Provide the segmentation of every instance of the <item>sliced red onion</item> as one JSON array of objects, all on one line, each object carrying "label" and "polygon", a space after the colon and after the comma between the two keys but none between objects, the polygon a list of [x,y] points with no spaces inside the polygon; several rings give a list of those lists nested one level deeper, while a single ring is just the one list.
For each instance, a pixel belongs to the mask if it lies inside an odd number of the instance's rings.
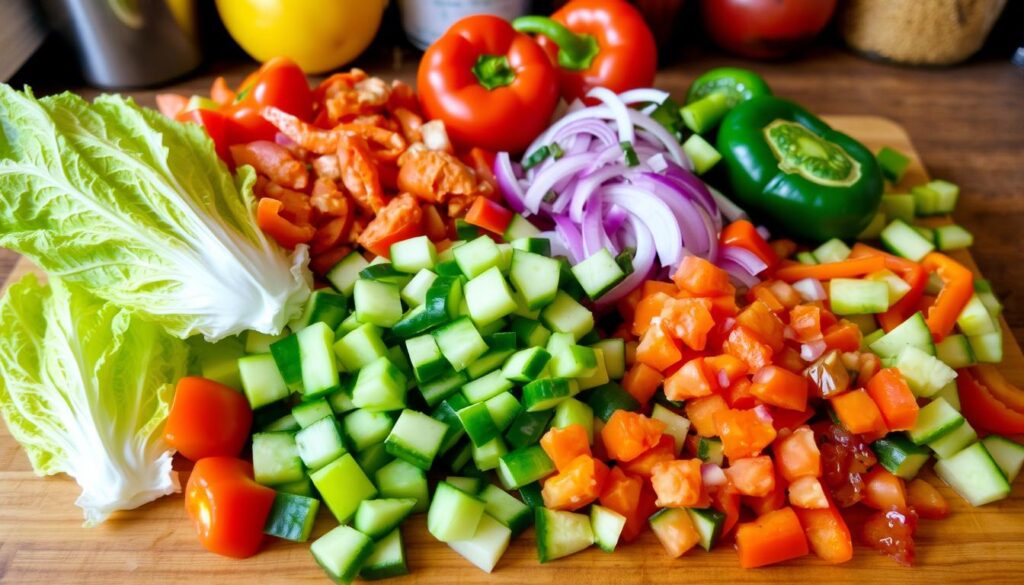
[{"label": "sliced red onion", "polygon": [[618,128],[618,137],[620,142],[634,143],[635,139],[635,131],[633,122],[630,116],[630,111],[619,95],[606,88],[600,87],[596,87],[587,92],[587,97],[596,99],[600,101],[609,108]]},{"label": "sliced red onion", "polygon": [[723,470],[719,465],[712,463],[703,463],[701,467],[702,482],[704,486],[711,488],[719,487],[725,485],[728,480]]},{"label": "sliced red onion", "polygon": [[666,161],[668,165],[665,175],[674,180],[678,181],[688,195],[700,203],[709,213],[715,217],[718,227],[721,227],[719,207],[707,184],[706,184],[690,171],[678,165],[671,161]]},{"label": "sliced red onion", "polygon": [[707,184],[707,188],[713,197],[723,215],[730,221],[735,221],[741,219],[745,219],[747,216],[744,210],[743,210],[719,191]]},{"label": "sliced red onion", "polygon": [[593,138],[591,135],[581,133],[576,135],[572,138],[572,142],[568,147],[564,149],[565,155],[572,155],[581,154],[589,151]]},{"label": "sliced red onion", "polygon": [[647,164],[651,170],[657,173],[663,173],[668,167],[668,163],[665,158],[663,153],[658,153],[646,159]]},{"label": "sliced red onion", "polygon": [[552,142],[560,142],[571,136],[578,136],[587,135],[592,136],[604,144],[609,145],[617,143],[617,137],[615,132],[605,123],[599,119],[589,118],[577,120],[564,126],[557,132],[552,135]]},{"label": "sliced red onion", "polygon": [[744,248],[737,246],[730,246],[728,245],[721,248],[721,258],[735,263],[740,266],[751,275],[757,275],[766,269],[767,265],[762,259],[752,252]]},{"label": "sliced red onion", "polygon": [[557,161],[536,176],[525,194],[523,199],[525,210],[534,213],[538,211],[541,203],[550,191],[560,182],[575,175],[591,164],[593,157],[587,154],[571,156],[566,156]]},{"label": "sliced red onion", "polygon": [[605,214],[603,222],[605,232],[610,235],[617,233],[628,217],[628,213],[618,205],[611,205]]},{"label": "sliced red onion", "polygon": [[767,227],[763,226],[757,226],[755,229],[758,234],[766,241],[771,239],[771,234]]},{"label": "sliced red onion", "polygon": [[791,285],[797,292],[803,301],[807,302],[822,301],[826,299],[827,295],[823,285],[818,279],[806,278],[795,282]]},{"label": "sliced red onion", "polygon": [[562,216],[554,216],[554,220],[556,225],[556,233],[563,239],[570,254],[570,258],[573,264],[579,263],[586,258],[583,248],[582,236],[575,223],[566,217]]},{"label": "sliced red onion", "polygon": [[654,238],[656,250],[662,266],[674,266],[680,261],[682,253],[680,225],[675,221],[671,208],[656,196],[640,188],[623,184],[613,184],[603,188],[601,192],[603,198],[607,201],[618,205],[636,217],[646,225]]},{"label": "sliced red onion", "polygon": [[713,230],[710,234],[704,223],[704,218],[690,200],[683,195],[678,183],[662,175],[651,172],[642,172],[637,175],[637,182],[642,183],[670,207],[683,236],[682,241],[683,245],[693,253],[705,257],[711,249],[711,241],[717,238],[717,231]]},{"label": "sliced red onion", "polygon": [[584,215],[584,219],[581,226],[583,245],[583,252],[586,259],[599,251],[606,246],[607,237],[603,230],[601,203],[596,200],[591,200],[586,209]]},{"label": "sliced red onion", "polygon": [[759,283],[760,279],[756,276],[751,274],[743,267],[733,261],[724,259],[717,259],[717,265],[724,270],[739,283],[745,287],[749,288]]},{"label": "sliced red onion", "polygon": [[753,410],[754,414],[763,422],[769,423],[769,424],[773,423],[773,418],[766,406],[762,404],[757,406]]},{"label": "sliced red onion", "polygon": [[[627,167],[618,164],[604,167],[590,172],[580,180],[573,194],[569,209],[570,216],[574,221],[582,222],[584,206],[601,185],[624,175]],[[565,208],[556,208],[556,212],[561,213]]]},{"label": "sliced red onion", "polygon": [[564,239],[555,231],[545,231],[538,234],[538,237],[547,239],[550,243],[552,256],[562,256],[568,258],[572,256],[571,252],[565,244]]},{"label": "sliced red onion", "polygon": [[627,225],[635,239],[635,252],[632,262],[633,270],[625,279],[604,295],[598,301],[598,306],[607,306],[627,295],[648,278],[654,265],[656,253],[654,240],[652,235],[646,226],[634,216],[630,216],[627,221]]},{"label": "sliced red onion", "polygon": [[525,195],[512,166],[511,159],[508,152],[500,152],[496,155],[494,171],[498,186],[506,201],[512,209],[518,213],[523,213],[525,209],[524,197]]},{"label": "sliced red onion", "polygon": [[637,104],[641,103],[656,104],[661,104],[670,97],[670,93],[652,88],[639,88],[626,91],[618,95],[619,99],[626,104]]},{"label": "sliced red onion", "polygon": [[800,357],[805,361],[812,362],[818,359],[827,350],[827,346],[823,338],[808,343],[802,344],[800,350]]}]

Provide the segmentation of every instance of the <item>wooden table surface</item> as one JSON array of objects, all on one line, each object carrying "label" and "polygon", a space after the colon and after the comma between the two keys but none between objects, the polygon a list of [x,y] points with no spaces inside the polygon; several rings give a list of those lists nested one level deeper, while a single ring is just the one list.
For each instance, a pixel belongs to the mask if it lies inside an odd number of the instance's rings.
[{"label": "wooden table surface", "polygon": [[[718,55],[683,55],[660,72],[656,84],[679,98],[697,75],[714,66],[731,65],[755,68],[766,77],[776,94],[795,100],[820,113],[876,115],[891,118],[907,130],[931,174],[962,186],[962,193],[955,219],[975,234],[975,255],[982,270],[1006,305],[1006,318],[1017,340],[1024,340],[1024,302],[1015,288],[1024,281],[1024,247],[1020,240],[1024,229],[1024,70],[1012,66],[1007,59],[986,58],[948,69],[912,69],[868,61],[836,47],[821,47],[796,60],[778,63],[756,63]],[[255,66],[252,62],[214,63],[190,77],[160,90],[130,91],[141,104],[152,105],[157,91],[172,91],[187,94],[207,92],[214,75],[224,75],[235,84]],[[413,81],[418,54],[399,49],[379,52],[357,64],[376,75]],[[96,89],[63,86],[51,77],[35,77],[30,73],[18,80],[33,84],[39,94],[67,89],[92,96]],[[11,252],[0,249],[0,282],[4,281],[17,257]]]}]

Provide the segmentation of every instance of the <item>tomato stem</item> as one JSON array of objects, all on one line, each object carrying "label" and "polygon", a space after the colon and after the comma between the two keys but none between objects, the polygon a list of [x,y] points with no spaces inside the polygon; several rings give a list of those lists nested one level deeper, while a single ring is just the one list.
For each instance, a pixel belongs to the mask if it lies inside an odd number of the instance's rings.
[{"label": "tomato stem", "polygon": [[600,52],[600,47],[596,39],[592,35],[576,34],[560,23],[547,17],[537,16],[524,16],[513,20],[513,28],[520,32],[543,35],[548,38],[559,47],[558,56],[558,64],[561,68],[576,71],[581,71],[589,69]]},{"label": "tomato stem", "polygon": [[486,55],[480,55],[473,68],[473,72],[479,83],[489,91],[512,84],[516,77],[515,71],[512,68],[506,55]]}]

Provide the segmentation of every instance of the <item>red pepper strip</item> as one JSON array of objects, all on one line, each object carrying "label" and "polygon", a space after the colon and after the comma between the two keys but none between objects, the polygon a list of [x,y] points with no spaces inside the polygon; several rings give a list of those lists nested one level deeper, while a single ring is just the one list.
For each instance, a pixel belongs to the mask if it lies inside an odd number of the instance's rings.
[{"label": "red pepper strip", "polygon": [[281,216],[283,202],[268,197],[259,200],[257,211],[257,223],[261,230],[272,237],[283,247],[293,249],[297,244],[309,242],[315,234],[315,229],[308,225],[297,225]]},{"label": "red pepper strip", "polygon": [[807,265],[799,263],[790,263],[782,266],[775,272],[775,277],[780,280],[791,283],[807,278],[822,280],[829,280],[835,278],[857,277],[881,270],[886,267],[884,258],[873,256],[867,256],[860,258],[850,259],[842,261],[821,264]]},{"label": "red pepper strip", "polygon": [[927,281],[927,273],[921,265],[912,261],[892,255],[862,243],[856,243],[852,249],[850,258],[857,258],[871,256],[882,256],[885,260],[885,267],[900,276],[911,288],[902,298],[890,307],[888,311],[877,316],[883,329],[888,332],[903,322],[917,310],[917,305],[924,291]]},{"label": "red pepper strip", "polygon": [[940,342],[952,332],[958,317],[970,299],[973,293],[973,273],[957,261],[941,253],[931,252],[922,260],[921,265],[926,272],[936,272],[944,284],[934,303],[928,310],[926,320],[935,342]]}]

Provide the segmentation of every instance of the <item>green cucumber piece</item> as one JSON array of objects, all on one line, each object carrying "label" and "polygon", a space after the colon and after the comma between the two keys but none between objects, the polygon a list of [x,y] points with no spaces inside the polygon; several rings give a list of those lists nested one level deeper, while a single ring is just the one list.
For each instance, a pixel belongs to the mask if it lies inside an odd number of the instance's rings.
[{"label": "green cucumber piece", "polygon": [[378,490],[355,461],[351,454],[347,454],[309,475],[325,503],[340,524],[347,523],[355,513],[362,501],[373,498],[378,495]]},{"label": "green cucumber piece", "polygon": [[950,457],[937,462],[934,467],[936,474],[969,503],[976,507],[1005,498],[1009,495],[1011,487],[1000,468],[982,443],[978,442]]},{"label": "green cucumber piece", "polygon": [[303,542],[307,541],[314,525],[320,502],[316,498],[288,493],[279,492],[276,493],[275,498],[263,530],[265,534],[295,542]]},{"label": "green cucumber piece", "polygon": [[385,498],[363,500],[359,505],[354,516],[353,525],[356,529],[373,539],[378,540],[386,536],[399,526],[413,511],[418,502],[412,498]]},{"label": "green cucumber piece", "polygon": [[535,517],[536,539],[538,558],[541,563],[549,562],[581,551],[594,544],[595,538],[589,516],[570,512],[551,510],[544,508],[535,508]]},{"label": "green cucumber piece", "polygon": [[591,526],[595,541],[598,547],[605,552],[614,552],[616,548],[623,529],[626,523],[626,518],[614,510],[594,503],[591,507],[590,518]]},{"label": "green cucumber piece", "polygon": [[483,501],[460,490],[454,486],[443,481],[438,484],[428,511],[427,521],[428,531],[436,538],[442,542],[448,542],[469,539],[473,537],[484,514],[485,505]]},{"label": "green cucumber piece", "polygon": [[353,528],[342,525],[333,529],[314,541],[310,548],[315,560],[324,570],[332,580],[338,583],[349,583],[355,579],[366,560],[373,553],[374,545],[372,539]]}]

